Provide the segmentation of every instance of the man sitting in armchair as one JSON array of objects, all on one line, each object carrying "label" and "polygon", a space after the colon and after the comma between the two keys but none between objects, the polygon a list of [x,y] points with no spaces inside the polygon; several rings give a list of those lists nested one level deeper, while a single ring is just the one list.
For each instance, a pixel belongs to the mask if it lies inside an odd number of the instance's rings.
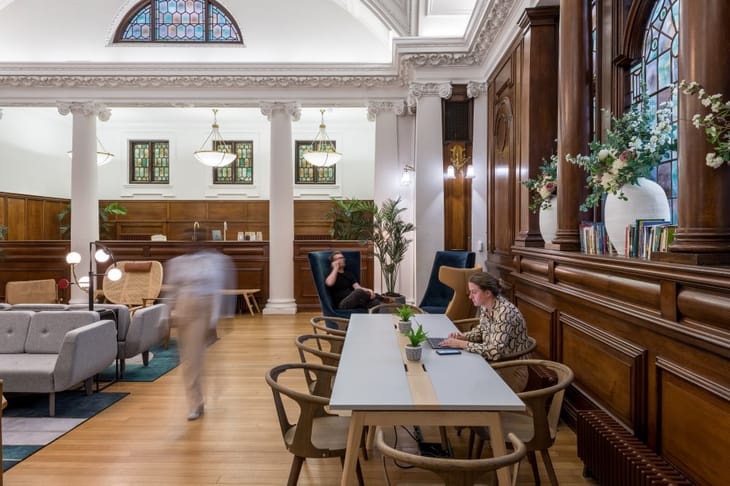
[{"label": "man sitting in armchair", "polygon": [[345,269],[345,257],[340,251],[334,250],[330,256],[331,267],[331,271],[324,281],[336,308],[343,309],[368,308],[372,307],[381,303],[376,293],[372,290],[361,286],[353,273]]}]

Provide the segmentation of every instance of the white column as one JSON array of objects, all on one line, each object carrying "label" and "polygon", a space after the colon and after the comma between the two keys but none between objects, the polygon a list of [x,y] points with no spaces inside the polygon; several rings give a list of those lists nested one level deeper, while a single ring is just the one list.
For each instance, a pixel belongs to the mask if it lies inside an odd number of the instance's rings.
[{"label": "white column", "polygon": [[[379,207],[385,199],[401,197],[401,207],[411,209],[412,203],[411,187],[402,187],[401,178],[403,167],[412,164],[412,154],[403,159],[401,154],[403,146],[408,148],[412,147],[411,131],[402,132],[399,128],[399,116],[407,112],[405,102],[381,101],[370,101],[368,105],[368,120],[376,122],[375,141],[375,174],[374,201]],[[413,253],[411,249],[400,266],[396,291],[405,296],[408,302],[414,302],[413,287]],[[374,266],[374,285],[376,292],[384,292],[379,263],[375,259]],[[411,211],[405,211],[402,216],[406,221],[413,222]],[[409,238],[414,239],[416,234],[410,234]]]},{"label": "white column", "polygon": [[[93,102],[74,102],[70,103],[58,102],[57,107],[60,114],[65,116],[71,113],[73,117],[72,141],[71,201],[70,224],[71,250],[79,253],[83,259],[77,268],[79,277],[87,274],[90,265],[89,242],[99,240],[98,189],[96,155],[97,151],[96,116],[102,121],[108,121],[112,112],[104,105]],[[76,286],[71,287],[71,303],[87,302],[89,297]],[[92,257],[92,267],[96,272],[95,263]]]},{"label": "white column", "polygon": [[270,280],[269,298],[263,311],[264,314],[295,314],[297,309],[294,294],[294,272],[293,248],[294,232],[293,187],[294,176],[293,155],[292,121],[298,121],[301,113],[298,103],[262,102],[260,105],[261,111],[270,121],[271,144],[269,222],[269,276]]},{"label": "white column", "polygon": [[450,83],[412,83],[409,87],[409,105],[417,105],[415,165],[417,174],[415,189],[416,214],[415,219],[417,236],[416,245],[416,302],[420,301],[427,286],[436,250],[444,249],[444,193],[443,142],[441,98],[451,97],[452,88]]},{"label": "white column", "polygon": [[471,239],[472,243],[472,249],[476,254],[476,263],[482,265],[486,259],[487,229],[487,164],[487,106],[486,83],[480,82],[468,82],[467,87],[467,97],[474,98],[473,115],[473,130],[472,161],[475,172],[475,177],[472,181],[472,213],[471,223],[472,231]]}]

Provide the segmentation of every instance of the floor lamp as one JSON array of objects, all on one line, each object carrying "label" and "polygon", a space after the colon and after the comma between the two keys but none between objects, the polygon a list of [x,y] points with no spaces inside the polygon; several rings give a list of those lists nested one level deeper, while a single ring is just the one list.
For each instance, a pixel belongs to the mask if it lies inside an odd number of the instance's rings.
[{"label": "floor lamp", "polygon": [[74,283],[80,288],[88,293],[88,303],[90,312],[94,310],[94,284],[95,278],[103,274],[98,274],[94,272],[93,267],[92,255],[97,262],[103,263],[111,259],[113,267],[107,270],[106,275],[110,280],[116,281],[122,278],[122,270],[116,267],[116,262],[110,249],[97,241],[91,241],[89,244],[89,268],[88,275],[80,278],[77,278],[76,267],[81,261],[81,255],[77,252],[71,252],[67,254],[66,259],[67,263],[71,266]]}]

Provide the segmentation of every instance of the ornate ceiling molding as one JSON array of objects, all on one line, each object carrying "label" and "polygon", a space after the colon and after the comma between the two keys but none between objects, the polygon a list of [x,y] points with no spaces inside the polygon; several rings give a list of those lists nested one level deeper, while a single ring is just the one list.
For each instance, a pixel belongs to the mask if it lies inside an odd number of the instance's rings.
[{"label": "ornate ceiling molding", "polygon": [[292,121],[298,121],[301,116],[301,108],[298,102],[261,102],[260,105],[261,113],[266,116],[269,121],[271,121],[272,114],[280,111],[288,115]]},{"label": "ornate ceiling molding", "polygon": [[367,105],[367,119],[372,122],[376,120],[376,116],[381,113],[386,113],[391,112],[398,116],[404,115],[408,109],[404,100],[399,101],[369,101]]},{"label": "ornate ceiling molding", "polygon": [[56,103],[59,114],[65,116],[72,112],[74,115],[97,116],[100,121],[105,122],[109,120],[111,116],[111,110],[103,104],[91,101],[87,102],[64,102],[60,101]]},{"label": "ornate ceiling molding", "polygon": [[418,4],[416,0],[362,0],[365,5],[386,25],[393,30],[401,37],[416,35],[417,27]]},{"label": "ornate ceiling molding", "polygon": [[[496,39],[512,9],[522,1],[519,0],[493,0],[479,12],[474,40],[467,45],[453,40],[422,39],[417,42],[412,39],[395,39],[395,65],[293,65],[211,66],[207,71],[217,74],[199,75],[194,71],[202,69],[201,65],[185,66],[95,65],[1,65],[0,85],[16,88],[198,88],[209,87],[232,88],[383,88],[406,87],[414,77],[415,71],[421,67],[454,66],[464,67],[480,65]],[[380,1],[382,7],[407,9],[409,0]],[[119,74],[125,71],[138,73],[134,75]],[[171,74],[163,74],[162,69]]]}]

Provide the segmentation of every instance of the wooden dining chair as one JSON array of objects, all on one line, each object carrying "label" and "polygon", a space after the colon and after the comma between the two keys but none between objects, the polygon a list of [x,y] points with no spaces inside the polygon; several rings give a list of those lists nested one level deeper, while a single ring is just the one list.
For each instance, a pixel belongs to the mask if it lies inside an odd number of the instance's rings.
[{"label": "wooden dining chair", "polygon": [[345,318],[340,318],[325,316],[316,316],[311,319],[310,322],[313,328],[313,331],[316,335],[320,333],[343,337],[346,335],[347,328],[349,324],[349,319]]},{"label": "wooden dining chair", "polygon": [[[287,450],[294,455],[287,483],[288,486],[293,486],[297,484],[301,468],[306,458],[320,458],[339,457],[343,462],[345,457],[350,417],[329,414],[325,408],[329,403],[330,396],[325,385],[333,380],[337,369],[329,366],[305,363],[291,363],[274,366],[265,374],[266,381],[271,388],[283,439]],[[310,372],[316,375],[317,387],[309,393],[285,386],[279,380],[292,383],[290,375],[296,375],[298,371]],[[361,468],[358,460],[356,471],[360,486],[364,484]],[[296,407],[286,406],[291,401]]]},{"label": "wooden dining chair", "polygon": [[[317,357],[317,363],[336,368],[339,364],[342,348],[344,341],[344,337],[316,334],[299,335],[295,340],[295,344],[297,348],[302,363],[311,363],[313,358]],[[317,388],[316,374],[305,371],[304,375],[307,382],[308,388],[311,392]],[[331,395],[332,380],[330,380],[327,395]]]},{"label": "wooden dining chair", "polygon": [[[536,369],[543,375],[554,375],[554,380],[548,382],[536,389],[527,389],[517,392],[518,397],[526,404],[527,408],[524,413],[512,412],[505,412],[501,413],[503,430],[512,432],[524,442],[527,449],[527,456],[531,465],[536,486],[540,484],[539,474],[535,452],[540,451],[551,485],[556,486],[558,482],[548,451],[555,441],[560,414],[565,390],[572,381],[574,377],[573,371],[567,366],[561,363],[545,360],[523,359],[525,360],[507,361],[493,364],[493,368],[499,372],[518,367],[526,367]],[[475,428],[478,437],[476,458],[480,456],[482,447],[489,434],[484,426]],[[528,383],[535,382],[531,379]]]},{"label": "wooden dining chair", "polygon": [[488,474],[501,468],[514,465],[513,478],[516,478],[517,466],[526,453],[526,446],[515,434],[507,433],[507,439],[512,445],[514,450],[510,453],[502,456],[480,459],[464,459],[421,456],[393,448],[385,442],[382,429],[378,428],[375,440],[376,447],[382,455],[384,471],[387,485],[391,485],[386,465],[386,457],[390,457],[397,464],[408,464],[421,469],[425,469],[436,474],[444,481],[446,486],[471,486]]},{"label": "wooden dining chair", "polygon": [[424,310],[417,306],[411,304],[389,303],[384,303],[372,307],[368,310],[370,314],[380,313],[385,314],[395,314],[399,308],[405,305],[411,309],[415,314],[421,314],[426,313]]}]

